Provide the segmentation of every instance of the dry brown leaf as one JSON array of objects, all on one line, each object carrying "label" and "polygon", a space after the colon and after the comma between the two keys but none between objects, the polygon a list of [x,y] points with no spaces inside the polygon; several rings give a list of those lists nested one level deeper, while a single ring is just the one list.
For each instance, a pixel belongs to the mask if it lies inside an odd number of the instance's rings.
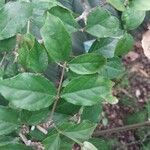
[{"label": "dry brown leaf", "polygon": [[145,56],[150,59],[150,28],[148,31],[143,34],[143,37],[141,43],[142,41],[142,45],[144,53]]}]

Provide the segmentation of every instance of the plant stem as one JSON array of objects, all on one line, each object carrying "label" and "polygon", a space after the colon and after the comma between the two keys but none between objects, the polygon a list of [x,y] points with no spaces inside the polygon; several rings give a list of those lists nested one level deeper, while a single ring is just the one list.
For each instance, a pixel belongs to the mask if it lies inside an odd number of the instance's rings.
[{"label": "plant stem", "polygon": [[27,32],[29,35],[30,31],[30,20],[28,20],[27,25]]},{"label": "plant stem", "polygon": [[62,85],[65,72],[66,66],[66,62],[65,62],[62,67],[62,71],[61,76],[59,83],[59,85],[57,91],[55,102],[54,102],[52,110],[50,115],[50,119],[48,120],[52,120],[56,107],[58,102],[60,98],[60,94]]},{"label": "plant stem", "polygon": [[116,133],[125,131],[139,128],[147,126],[150,126],[150,121],[145,121],[147,122],[140,123],[129,125],[128,125],[121,127],[109,129],[107,130],[97,131],[92,135],[95,137],[101,136],[102,135]]}]

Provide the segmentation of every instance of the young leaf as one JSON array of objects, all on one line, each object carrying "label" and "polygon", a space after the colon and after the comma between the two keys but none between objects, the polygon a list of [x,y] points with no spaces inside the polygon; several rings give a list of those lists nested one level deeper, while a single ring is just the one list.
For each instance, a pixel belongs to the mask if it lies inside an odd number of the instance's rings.
[{"label": "young leaf", "polygon": [[22,29],[26,24],[29,18],[32,14],[32,5],[28,4],[30,3],[22,2],[10,2],[6,4],[0,9],[0,40],[1,40],[12,37],[13,36],[20,32],[21,32]]},{"label": "young leaf", "polygon": [[60,150],[60,141],[61,143],[60,135],[58,134],[53,134],[55,135],[51,135],[49,136],[42,142],[44,146],[46,149],[47,150]]},{"label": "young leaf", "polygon": [[106,60],[103,56],[91,53],[90,54],[86,54],[78,56],[69,62],[69,68],[74,72],[78,74],[92,74],[96,73],[99,69],[103,67],[106,61]]},{"label": "young leaf", "polygon": [[95,75],[90,75],[86,76],[82,76],[74,79],[70,81],[64,89],[61,95],[61,97],[65,99],[66,101],[76,105],[91,106],[98,103],[98,102],[102,102],[105,99],[107,99],[108,95],[111,95],[111,89],[113,85],[111,81],[100,77],[101,76]]},{"label": "young leaf", "polygon": [[91,54],[91,52],[94,53],[92,52],[102,55],[107,58],[111,58],[115,56],[114,55],[117,43],[119,39],[117,38],[100,38],[102,39],[98,39],[94,42],[89,51]]},{"label": "young leaf", "polygon": [[134,40],[132,36],[130,34],[126,33],[125,33],[123,37],[119,40],[116,46],[115,53],[115,55],[120,56],[121,56],[127,53],[132,49],[134,44]]},{"label": "young leaf", "polygon": [[87,22],[87,24],[86,31],[90,34],[99,38],[108,37],[115,37],[123,33],[119,33],[119,21],[116,17],[112,16],[111,16],[109,12],[105,10],[100,7],[96,7],[96,8],[92,10],[88,17]]},{"label": "young leaf", "polygon": [[105,0],[118,10],[120,11],[124,11],[125,9],[124,2],[126,1],[122,0]]},{"label": "young leaf", "polygon": [[136,10],[133,8],[129,8],[125,10],[122,14],[122,20],[124,24],[125,29],[130,30],[136,29],[143,21],[145,17],[145,13],[146,15],[145,11],[140,11]]},{"label": "young leaf", "polygon": [[47,17],[44,25],[41,30],[41,34],[44,41],[44,43],[49,55],[57,62],[57,61],[61,61],[68,60],[69,54],[70,56],[71,44],[71,36],[70,38],[69,34],[65,28],[65,27],[61,20],[55,16],[51,15],[52,14],[47,13]]},{"label": "young leaf", "polygon": [[131,7],[133,7],[133,9],[138,10],[146,11],[150,10],[150,4],[149,0],[132,0],[131,3]]},{"label": "young leaf", "polygon": [[93,132],[96,127],[96,124],[94,123],[92,123],[88,121],[83,121],[83,122],[79,124],[69,123],[65,123],[61,125],[58,127],[61,132],[69,138],[69,137],[73,139],[86,140],[90,138]]},{"label": "young leaf", "polygon": [[58,6],[51,8],[49,11],[50,13],[59,18],[60,18],[66,27],[66,28],[70,34],[76,31],[77,31],[78,25],[74,18],[73,17],[72,12],[71,14],[71,10],[70,12],[69,10],[59,6]]},{"label": "young leaf", "polygon": [[31,147],[23,145],[24,144],[18,144],[12,143],[14,144],[3,145],[5,146],[0,146],[0,149],[3,150],[33,150]]},{"label": "young leaf", "polygon": [[3,80],[0,80],[0,92],[10,103],[10,105],[15,107],[32,111],[39,110],[47,107],[53,103],[56,91],[56,90],[53,84],[49,81],[43,77],[39,75],[28,73],[22,73],[12,78]]}]

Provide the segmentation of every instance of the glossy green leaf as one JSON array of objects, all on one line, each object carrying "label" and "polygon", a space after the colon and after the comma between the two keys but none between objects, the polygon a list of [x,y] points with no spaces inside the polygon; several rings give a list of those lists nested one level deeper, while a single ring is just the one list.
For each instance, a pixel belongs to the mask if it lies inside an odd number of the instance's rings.
[{"label": "glossy green leaf", "polygon": [[6,135],[12,132],[18,128],[18,125],[13,123],[8,122],[0,121],[0,135]]},{"label": "glossy green leaf", "polygon": [[83,111],[81,116],[82,120],[88,120],[94,123],[98,123],[100,121],[101,117],[100,118],[102,110],[102,105],[100,104],[96,104],[96,105],[84,107]]},{"label": "glossy green leaf", "polygon": [[102,55],[107,58],[111,58],[115,56],[114,55],[117,43],[119,39],[115,38],[100,38],[102,39],[97,39],[92,45],[89,51],[90,53],[93,52],[91,53],[96,53]]},{"label": "glossy green leaf", "polygon": [[6,51],[10,51],[14,49],[16,44],[16,38],[14,37],[12,37],[7,39],[1,40],[0,41],[0,52]]},{"label": "glossy green leaf", "polygon": [[70,70],[78,74],[92,74],[96,73],[99,69],[103,67],[106,62],[106,59],[102,56],[96,54],[90,53],[89,54],[85,54],[78,56],[69,62],[69,66]]},{"label": "glossy green leaf", "polygon": [[44,25],[41,30],[41,34],[44,41],[44,43],[49,55],[56,61],[60,61],[67,60],[70,54],[71,48],[71,39],[68,32],[67,31],[63,23],[60,19],[55,16],[51,15],[52,14],[47,13],[47,17]]},{"label": "glossy green leaf", "polygon": [[64,89],[61,95],[61,97],[65,99],[66,101],[76,105],[91,106],[99,102],[101,102],[106,99],[107,99],[108,96],[111,95],[111,89],[113,85],[113,83],[109,80],[99,77],[101,76],[95,75],[90,75],[86,76],[82,76],[74,79],[70,81]]},{"label": "glossy green leaf", "polygon": [[121,56],[128,53],[131,49],[132,50],[134,44],[134,40],[132,36],[130,34],[126,33],[125,33],[123,37],[118,41],[115,52],[115,55],[120,56]]},{"label": "glossy green leaf", "polygon": [[122,74],[123,76],[124,71],[125,73],[125,68],[123,66],[121,59],[120,59],[116,57],[109,59],[108,60],[106,64],[103,68],[99,70],[100,75],[104,76],[105,78],[112,79],[119,78]]},{"label": "glossy green leaf", "polygon": [[120,35],[122,33],[119,33],[119,20],[115,17],[111,15],[110,14],[109,12],[105,10],[100,7],[96,7],[96,8],[92,10],[88,17],[87,22],[87,24],[86,31],[90,34],[99,38],[108,37],[115,37]]},{"label": "glossy green leaf", "polygon": [[47,150],[60,150],[60,144],[61,140],[60,139],[60,135],[59,134],[55,134],[53,135],[48,136],[42,143],[43,143],[43,144],[46,149]]},{"label": "glossy green leaf", "polygon": [[133,0],[129,3],[131,3],[131,7],[132,7],[136,10],[142,10],[146,11],[150,10],[150,4],[149,0]]},{"label": "glossy green leaf", "polygon": [[0,80],[0,92],[10,103],[10,105],[15,107],[33,111],[48,107],[50,105],[53,103],[56,91],[56,90],[53,84],[45,78],[39,75],[28,73],[22,73],[12,78],[3,80]]},{"label": "glossy green leaf", "polygon": [[93,132],[96,127],[96,124],[94,123],[92,123],[88,121],[84,121],[79,124],[70,123],[66,123],[62,124],[59,128],[58,126],[59,129],[63,134],[64,135],[73,139],[75,139],[86,140],[90,138]]},{"label": "glossy green leaf", "polygon": [[3,150],[33,150],[31,147],[23,145],[24,144],[7,144],[9,145],[0,146],[0,149]]},{"label": "glossy green leaf", "polygon": [[20,32],[26,24],[29,18],[32,14],[32,5],[28,4],[30,3],[22,2],[10,2],[8,3],[1,8],[3,9],[0,9],[0,40],[1,40],[12,37],[13,36]]},{"label": "glossy green leaf", "polygon": [[124,11],[125,9],[124,2],[126,1],[122,0],[105,0],[118,10],[120,11]]},{"label": "glossy green leaf", "polygon": [[70,34],[76,31],[77,31],[78,25],[73,16],[71,12],[70,10],[69,12],[69,10],[59,6],[58,6],[51,8],[49,11],[50,13],[59,18],[60,18],[65,25],[66,28]]},{"label": "glossy green leaf", "polygon": [[138,27],[144,20],[146,14],[145,11],[140,11],[136,10],[133,8],[129,8],[125,10],[122,14],[122,20],[124,24],[125,29],[130,30],[132,30]]}]

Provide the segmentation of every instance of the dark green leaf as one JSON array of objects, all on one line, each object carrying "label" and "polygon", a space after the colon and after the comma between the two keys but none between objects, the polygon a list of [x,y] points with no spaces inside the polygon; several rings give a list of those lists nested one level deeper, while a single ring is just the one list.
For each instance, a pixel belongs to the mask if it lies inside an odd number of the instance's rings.
[{"label": "dark green leaf", "polygon": [[51,135],[49,136],[42,142],[44,146],[46,149],[47,150],[60,150],[60,135],[58,134],[54,134],[56,135]]},{"label": "dark green leaf", "polygon": [[10,2],[8,3],[1,8],[3,9],[0,9],[0,40],[1,40],[12,37],[13,36],[20,32],[21,32],[22,29],[26,24],[29,18],[32,14],[32,5],[28,4],[30,3],[22,2]]},{"label": "dark green leaf", "polygon": [[33,111],[48,107],[50,105],[53,103],[56,91],[56,90],[53,84],[45,78],[39,75],[28,73],[22,73],[12,78],[3,80],[0,80],[0,92],[10,103],[10,105],[15,107]]},{"label": "dark green leaf", "polygon": [[0,147],[5,145],[17,143],[19,142],[19,138],[15,138],[10,136],[1,136],[0,139]]},{"label": "dark green leaf", "polygon": [[120,11],[124,11],[125,10],[125,6],[124,5],[125,1],[123,0],[105,0],[118,10]]},{"label": "dark green leaf", "polygon": [[125,29],[130,30],[132,30],[138,27],[143,21],[145,17],[145,13],[146,15],[145,11],[140,11],[136,10],[133,8],[129,8],[125,10],[122,14],[122,20],[124,24]]},{"label": "dark green leaf", "polygon": [[84,109],[81,117],[83,121],[84,120],[88,120],[92,122],[97,123],[100,121],[101,117],[100,117],[102,110],[102,105],[97,105],[99,104],[91,106],[84,107]]},{"label": "dark green leaf", "polygon": [[18,119],[20,119],[19,116],[19,112],[18,112],[7,107],[1,106],[0,107],[0,121],[8,122],[17,124],[20,120]]},{"label": "dark green leaf", "polygon": [[116,45],[119,39],[115,38],[100,38],[102,39],[97,39],[93,44],[90,49],[89,52],[96,53],[102,55],[107,58],[110,58],[114,57],[115,49],[116,49]]},{"label": "dark green leaf", "polygon": [[111,15],[110,14],[109,12],[105,10],[100,7],[96,7],[96,8],[92,10],[88,17],[86,31],[92,35],[98,37],[98,38],[109,37],[115,37],[121,35],[119,34],[123,34],[119,31],[119,20],[115,17]]},{"label": "dark green leaf", "polygon": [[16,38],[14,37],[10,37],[12,38],[1,40],[0,43],[0,52],[6,51],[10,51],[14,49],[16,44]]},{"label": "dark green leaf", "polygon": [[101,76],[95,75],[90,75],[88,76],[82,76],[74,79],[70,81],[64,89],[62,93],[61,97],[65,99],[66,101],[76,105],[90,106],[95,104],[99,102],[101,102],[106,99],[111,95],[111,89],[113,85],[113,83],[109,80],[99,77]]},{"label": "dark green leaf", "polygon": [[121,56],[127,53],[132,49],[134,44],[134,40],[132,36],[130,34],[126,33],[125,33],[123,37],[118,41],[115,52],[115,55],[120,56]]},{"label": "dark green leaf", "polygon": [[89,54],[85,54],[78,56],[69,62],[69,68],[74,72],[78,74],[92,74],[96,73],[99,69],[103,67],[106,61],[106,59],[102,56],[95,54],[91,53]]},{"label": "dark green leaf", "polygon": [[132,7],[136,10],[142,10],[146,11],[150,10],[150,4],[149,0],[132,0],[131,3],[131,7]]},{"label": "dark green leaf", "polygon": [[18,128],[18,125],[17,125],[13,123],[6,122],[2,121],[0,121],[0,135],[4,135],[8,134],[12,132]]},{"label": "dark green leaf", "polygon": [[34,150],[30,147],[26,146],[22,144],[7,144],[9,145],[1,146],[0,145],[0,149],[3,150]]},{"label": "dark green leaf", "polygon": [[59,18],[60,18],[65,25],[67,30],[68,30],[69,33],[73,33],[73,32],[77,31],[78,25],[74,18],[73,17],[72,12],[71,14],[71,10],[70,12],[69,10],[59,6],[55,6],[57,7],[53,7],[53,8],[49,10],[50,13]]},{"label": "dark green leaf", "polygon": [[93,132],[96,127],[96,124],[94,123],[92,123],[88,121],[83,121],[83,122],[79,124],[70,123],[66,123],[62,124],[59,128],[58,126],[59,130],[64,134],[62,135],[65,135],[70,138],[84,140],[86,140],[90,138]]},{"label": "dark green leaf", "polygon": [[124,75],[122,74],[126,71],[125,70],[122,63],[121,59],[120,59],[116,57],[113,58],[108,60],[106,64],[103,68],[99,70],[99,73],[106,78],[111,79],[118,78],[122,75]]},{"label": "dark green leaf", "polygon": [[62,21],[58,18],[48,13],[47,14],[47,19],[46,17],[45,25],[42,27],[41,32],[44,42],[44,43],[49,55],[56,61],[58,61],[67,60],[70,54],[71,46],[71,39],[69,35],[69,34],[65,28],[65,27]]}]

